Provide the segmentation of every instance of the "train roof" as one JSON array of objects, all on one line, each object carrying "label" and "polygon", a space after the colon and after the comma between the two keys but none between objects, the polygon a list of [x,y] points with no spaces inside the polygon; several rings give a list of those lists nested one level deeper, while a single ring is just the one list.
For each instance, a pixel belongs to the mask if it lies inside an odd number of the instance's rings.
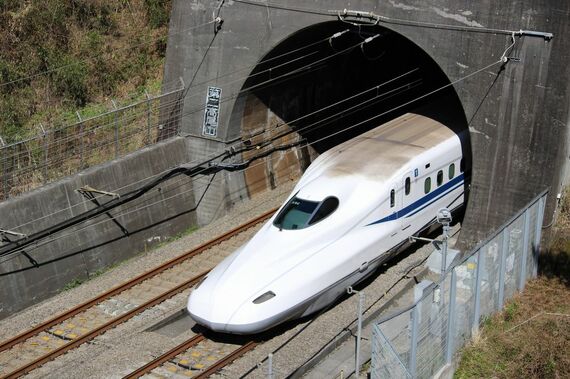
[{"label": "train roof", "polygon": [[456,136],[459,145],[459,140],[451,129],[437,121],[422,115],[412,113],[408,113],[399,117],[360,135],[329,150],[319,157],[321,162],[316,165],[315,170],[321,174],[329,177],[358,175],[367,177],[372,180],[385,180],[392,176],[399,170],[405,167],[412,159],[434,147]]}]

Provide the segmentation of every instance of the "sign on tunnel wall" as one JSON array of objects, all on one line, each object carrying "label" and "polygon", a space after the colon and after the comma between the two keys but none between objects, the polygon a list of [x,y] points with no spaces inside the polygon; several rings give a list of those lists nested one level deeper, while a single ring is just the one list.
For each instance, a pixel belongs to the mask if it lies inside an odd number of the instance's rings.
[{"label": "sign on tunnel wall", "polygon": [[219,123],[219,118],[220,104],[222,89],[218,87],[208,87],[205,110],[204,114],[203,131],[203,135],[209,136],[216,137]]}]

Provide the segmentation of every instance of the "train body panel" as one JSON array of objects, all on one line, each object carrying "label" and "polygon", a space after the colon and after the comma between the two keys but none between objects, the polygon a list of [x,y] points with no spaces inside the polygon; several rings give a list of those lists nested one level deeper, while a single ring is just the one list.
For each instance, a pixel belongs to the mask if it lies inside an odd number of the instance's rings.
[{"label": "train body panel", "polygon": [[408,239],[433,223],[437,210],[443,207],[456,208],[463,204],[464,175],[461,171],[461,146],[458,136],[445,126],[429,118],[414,114],[406,114],[323,153],[308,168],[285,203],[253,238],[221,263],[195,289],[189,298],[188,311],[197,322],[217,331],[244,334],[260,332],[287,320],[312,313],[330,304],[350,286],[371,274],[377,266],[394,254]]}]

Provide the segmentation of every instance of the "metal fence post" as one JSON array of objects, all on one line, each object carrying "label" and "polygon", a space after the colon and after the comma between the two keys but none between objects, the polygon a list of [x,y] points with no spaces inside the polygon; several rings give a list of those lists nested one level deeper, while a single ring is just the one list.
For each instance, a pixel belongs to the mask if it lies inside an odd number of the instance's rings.
[{"label": "metal fence post", "polygon": [[78,118],[80,125],[79,138],[80,136],[80,169],[83,168],[83,156],[84,150],[83,131],[83,121],[79,111],[76,111],[76,114]]},{"label": "metal fence post", "polygon": [[360,347],[361,343],[362,323],[362,311],[364,300],[364,294],[362,291],[358,291],[354,290],[350,285],[347,289],[347,294],[357,293],[359,296],[358,311],[358,316],[357,333],[356,342],[355,365],[355,377],[358,379],[360,372]]},{"label": "metal fence post", "polygon": [[455,330],[456,308],[456,293],[457,275],[455,269],[452,269],[451,273],[449,305],[447,332],[446,362],[449,364],[451,363],[454,351],[454,334]]},{"label": "metal fence post", "polygon": [[523,252],[521,266],[521,274],[520,272],[518,287],[521,292],[524,289],[526,281],[527,262],[528,258],[529,242],[530,218],[530,208],[526,208],[528,209],[524,213],[524,222],[523,245]]},{"label": "metal fence post", "polygon": [[504,295],[506,267],[506,261],[507,255],[509,251],[509,240],[508,229],[505,228],[502,232],[501,255],[499,274],[498,305],[498,309],[502,309],[504,302]]},{"label": "metal fence post", "polygon": [[481,280],[482,274],[481,274],[483,263],[483,259],[482,248],[477,253],[477,266],[476,270],[475,293],[475,305],[473,322],[472,327],[472,333],[475,333],[479,331],[480,308],[481,296]]},{"label": "metal fence post", "polygon": [[418,333],[418,328],[419,314],[418,303],[413,308],[411,314],[411,318],[410,322],[411,326],[410,356],[409,361],[410,373],[414,378],[416,375],[417,355]]},{"label": "metal fence post", "polygon": [[357,342],[356,354],[355,377],[358,378],[360,377],[360,347],[361,343],[362,323],[362,311],[364,300],[364,292],[360,291],[359,293],[358,316],[358,320],[357,339],[356,344]]},{"label": "metal fence post", "polygon": [[147,145],[151,145],[151,98],[146,89],[144,91],[147,101]]},{"label": "metal fence post", "polygon": [[7,150],[6,145],[3,139],[0,136],[0,145],[2,153],[2,169],[1,176],[2,174],[3,194],[3,200],[8,199],[8,192],[7,177],[8,173],[7,166]]},{"label": "metal fence post", "polygon": [[273,355],[274,354],[270,353],[268,355],[268,379],[273,379],[273,366],[272,368],[273,362]]},{"label": "metal fence post", "polygon": [[442,258],[441,262],[442,264],[440,277],[442,278],[442,283],[444,283],[443,277],[444,278],[447,272],[447,264],[448,244],[449,233],[450,229],[449,222],[445,222],[444,224],[443,222],[443,230],[442,249],[441,254],[442,252]]},{"label": "metal fence post", "polygon": [[533,270],[533,277],[537,277],[538,265],[538,260],[540,252],[541,232],[544,214],[544,207],[546,199],[546,196],[544,196],[539,200],[538,205],[536,222],[535,231],[534,252],[534,257],[533,261],[534,265]]},{"label": "metal fence post", "polygon": [[48,133],[44,128],[42,123],[39,124],[43,134],[44,144],[44,163],[43,172],[44,180],[44,184],[48,182],[48,146],[49,148],[48,141]]},{"label": "metal fence post", "polygon": [[119,127],[118,112],[119,114],[118,108],[116,103],[112,98],[111,101],[114,108],[114,114],[115,126],[114,130],[115,142],[115,157],[116,159],[119,155]]}]

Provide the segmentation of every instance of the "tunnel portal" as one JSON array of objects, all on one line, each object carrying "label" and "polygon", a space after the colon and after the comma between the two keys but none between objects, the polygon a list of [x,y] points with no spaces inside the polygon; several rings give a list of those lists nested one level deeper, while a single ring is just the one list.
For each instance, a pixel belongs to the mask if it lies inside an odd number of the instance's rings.
[{"label": "tunnel portal", "polygon": [[[460,101],[448,78],[432,58],[410,40],[391,30],[377,25],[348,23],[336,21],[316,24],[296,32],[279,43],[262,58],[243,85],[230,124],[241,124],[241,135],[254,136],[259,140],[273,138],[286,130],[294,131],[293,136],[281,139],[282,143],[300,139],[307,143],[294,153],[283,154],[284,159],[275,159],[262,167],[254,167],[246,171],[246,181],[250,194],[275,186],[293,174],[298,176],[315,156],[338,144],[410,111],[423,114],[443,123],[464,137],[463,144],[466,167],[470,167],[471,155],[466,118]],[[292,174],[290,165],[296,158],[299,162],[297,172]]]}]

